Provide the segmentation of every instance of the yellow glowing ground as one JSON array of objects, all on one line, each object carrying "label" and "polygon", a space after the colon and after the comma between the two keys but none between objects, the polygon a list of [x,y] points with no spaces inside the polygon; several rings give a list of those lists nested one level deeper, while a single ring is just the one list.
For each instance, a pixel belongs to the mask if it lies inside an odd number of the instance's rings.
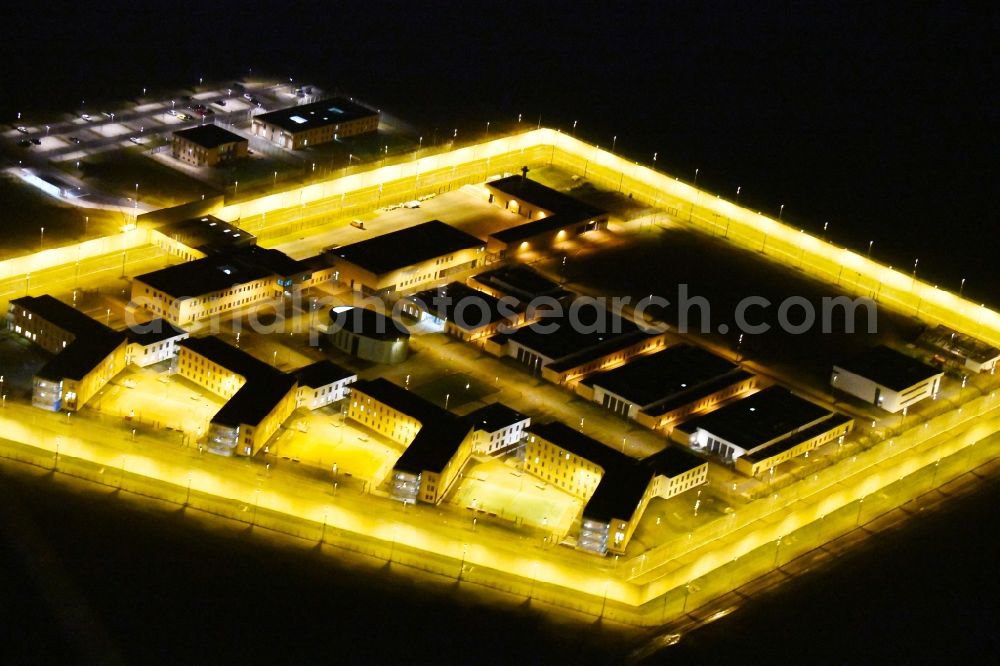
[{"label": "yellow glowing ground", "polygon": [[348,420],[341,422],[340,411],[332,406],[313,411],[297,410],[287,422],[281,433],[269,446],[269,455],[296,460],[321,467],[332,472],[335,464],[339,474],[349,475],[366,481],[377,487],[382,483],[403,451],[403,447],[366,429],[358,428]]},{"label": "yellow glowing ground", "polygon": [[549,484],[545,484],[532,475],[519,472],[511,459],[507,462],[486,458],[474,459],[466,466],[463,478],[457,482],[448,496],[448,502],[470,510],[470,516],[486,514],[493,514],[502,519],[550,531],[561,537],[567,533],[583,505],[582,501]]},{"label": "yellow glowing ground", "polygon": [[170,428],[183,432],[193,439],[206,432],[211,418],[225,403],[224,399],[177,375],[172,375],[164,369],[162,363],[148,368],[129,367],[87,403],[86,409],[127,421],[137,426],[148,426],[160,429]]}]

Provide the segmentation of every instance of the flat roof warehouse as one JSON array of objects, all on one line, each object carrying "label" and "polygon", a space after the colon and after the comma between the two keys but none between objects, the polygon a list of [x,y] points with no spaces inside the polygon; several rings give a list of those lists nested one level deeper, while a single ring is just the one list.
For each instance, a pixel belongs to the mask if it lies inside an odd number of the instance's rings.
[{"label": "flat roof warehouse", "polygon": [[335,98],[274,111],[257,116],[256,120],[279,127],[293,133],[324,126],[349,122],[358,119],[378,115],[376,111],[344,98]]},{"label": "flat roof warehouse", "polygon": [[438,220],[432,220],[412,227],[403,229],[339,248],[332,251],[335,256],[378,275],[387,273],[430,260],[456,251],[475,248],[484,248],[483,241]]}]

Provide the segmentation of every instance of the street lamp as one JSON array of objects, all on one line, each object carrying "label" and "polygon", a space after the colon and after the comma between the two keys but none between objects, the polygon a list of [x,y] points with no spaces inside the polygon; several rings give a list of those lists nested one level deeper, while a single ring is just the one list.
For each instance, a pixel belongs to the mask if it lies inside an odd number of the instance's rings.
[{"label": "street lamp", "polygon": [[869,259],[871,258],[871,254],[874,241],[870,240],[869,242],[867,254],[867,258]]},{"label": "street lamp", "polygon": [[781,204],[779,210],[779,222],[782,218],[783,214],[783,210],[785,206],[784,204]]},{"label": "street lamp", "polygon": [[617,137],[615,134],[613,137],[613,141],[611,151],[612,155],[614,153],[616,142]]},{"label": "street lamp", "polygon": [[450,393],[448,393],[447,395],[446,393],[445,406],[445,410],[449,409],[448,408],[450,397]]},{"label": "street lamp", "polygon": [[44,226],[40,227],[40,250],[43,249],[44,241]]},{"label": "street lamp", "polygon": [[962,278],[961,280],[959,293],[959,297],[961,298],[963,294],[964,289],[964,285],[966,281],[966,278]]}]

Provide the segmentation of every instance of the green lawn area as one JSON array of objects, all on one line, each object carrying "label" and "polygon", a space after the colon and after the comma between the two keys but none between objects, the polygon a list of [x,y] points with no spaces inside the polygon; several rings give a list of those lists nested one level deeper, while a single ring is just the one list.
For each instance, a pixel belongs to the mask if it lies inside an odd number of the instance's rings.
[{"label": "green lawn area", "polygon": [[135,196],[135,184],[139,184],[139,202],[159,207],[167,207],[198,199],[203,195],[210,196],[218,194],[213,188],[178,171],[173,170],[145,156],[141,148],[125,148],[90,156],[81,162],[78,173],[74,165],[66,163],[62,166],[70,169],[96,189],[110,194],[128,197]]},{"label": "green lawn area", "polygon": [[121,214],[116,211],[79,208],[63,204],[12,176],[4,175],[0,179],[0,226],[3,230],[3,238],[0,242],[0,259],[38,251],[42,240],[41,228],[44,227],[44,247],[53,247],[114,233],[119,230],[122,223]]}]

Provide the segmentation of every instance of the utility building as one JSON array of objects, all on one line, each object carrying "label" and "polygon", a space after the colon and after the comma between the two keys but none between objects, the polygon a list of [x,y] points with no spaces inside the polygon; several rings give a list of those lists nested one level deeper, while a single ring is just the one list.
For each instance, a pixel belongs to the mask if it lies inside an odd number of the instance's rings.
[{"label": "utility building", "polygon": [[888,412],[895,413],[905,410],[923,399],[935,396],[939,390],[943,372],[896,350],[881,345],[870,349],[863,353],[833,366],[830,383],[835,388],[863,400]]},{"label": "utility building", "polygon": [[509,257],[531,249],[546,249],[557,243],[585,233],[607,227],[608,212],[527,178],[526,174],[522,176],[510,176],[485,183],[490,202],[525,217],[531,221],[491,234],[488,243],[488,252],[500,257]]},{"label": "utility building", "polygon": [[248,156],[249,141],[244,137],[213,124],[207,124],[174,132],[172,138],[172,154],[174,158],[195,166],[213,166],[243,157]]},{"label": "utility building", "polygon": [[472,270],[481,265],[485,258],[485,244],[477,238],[437,220],[433,220],[418,225],[331,250],[329,255],[338,273],[338,279],[352,289],[368,295],[379,295],[416,291],[448,280],[458,273]]},{"label": "utility building", "polygon": [[846,436],[853,429],[853,419],[831,411],[802,398],[779,386],[772,386],[749,396],[727,404],[711,412],[682,422],[673,429],[671,436],[677,441],[729,463],[734,463],[737,470],[749,476],[755,476],[799,455],[803,455],[823,444]]},{"label": "utility building", "polygon": [[295,150],[317,145],[348,137],[378,131],[380,113],[348,99],[334,98],[257,115],[253,118],[251,129],[253,135],[267,140],[283,148]]}]

